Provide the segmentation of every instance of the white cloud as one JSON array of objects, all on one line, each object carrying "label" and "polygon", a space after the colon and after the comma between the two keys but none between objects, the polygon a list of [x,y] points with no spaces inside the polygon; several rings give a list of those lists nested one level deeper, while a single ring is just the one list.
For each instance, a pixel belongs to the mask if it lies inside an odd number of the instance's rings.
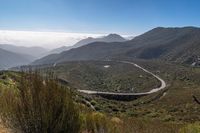
[{"label": "white cloud", "polygon": [[78,33],[74,33],[56,32],[44,32],[26,31],[18,31],[4,30],[0,30],[0,44],[11,44],[19,46],[39,46],[50,49],[55,48],[62,46],[68,46],[72,45],[78,41],[85,38],[90,37],[96,37],[103,36],[103,34],[94,34]]}]

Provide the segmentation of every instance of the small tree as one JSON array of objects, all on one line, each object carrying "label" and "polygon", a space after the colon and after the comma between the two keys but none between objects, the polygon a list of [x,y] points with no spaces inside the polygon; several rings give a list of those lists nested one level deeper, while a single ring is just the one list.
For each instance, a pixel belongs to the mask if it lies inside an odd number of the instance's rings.
[{"label": "small tree", "polygon": [[2,121],[11,128],[17,132],[30,133],[78,133],[80,128],[79,113],[77,108],[72,99],[69,89],[58,84],[53,76],[44,79],[35,72],[34,73],[30,72],[31,73],[22,73],[21,78],[16,88],[12,89],[11,88],[5,89],[0,97],[1,102],[1,106],[0,113]]}]

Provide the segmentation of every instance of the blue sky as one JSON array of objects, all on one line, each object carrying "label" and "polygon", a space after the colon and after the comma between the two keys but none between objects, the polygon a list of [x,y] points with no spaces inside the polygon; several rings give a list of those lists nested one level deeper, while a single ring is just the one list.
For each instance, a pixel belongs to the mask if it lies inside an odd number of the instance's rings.
[{"label": "blue sky", "polygon": [[67,46],[75,44],[78,41],[87,37],[96,37],[103,36],[110,33],[116,33],[121,35],[136,36],[141,34],[151,29],[159,26],[166,27],[174,27],[195,26],[200,27],[200,13],[199,9],[200,5],[200,0],[0,0],[0,44],[11,44],[21,46],[40,46],[51,49],[59,47],[64,45]]},{"label": "blue sky", "polygon": [[0,0],[0,30],[22,30],[45,31],[57,31],[85,33],[106,33],[115,32],[121,34],[139,34],[158,26],[170,27],[195,26],[200,26],[200,13],[199,9],[200,5],[200,0]]}]

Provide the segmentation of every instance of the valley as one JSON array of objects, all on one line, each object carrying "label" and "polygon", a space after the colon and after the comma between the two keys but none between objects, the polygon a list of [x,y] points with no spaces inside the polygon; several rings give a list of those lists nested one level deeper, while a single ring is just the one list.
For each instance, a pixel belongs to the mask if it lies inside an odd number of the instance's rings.
[{"label": "valley", "polygon": [[[75,62],[68,62],[64,63],[56,64],[56,66],[49,66],[44,68],[42,67],[36,68],[47,73],[49,72],[47,71],[53,72],[57,75],[59,79],[64,79],[75,87],[79,89],[86,90],[106,91],[115,92],[129,92],[141,93],[152,89],[155,88],[160,85],[160,81],[150,74],[143,71],[143,70],[136,67],[131,64],[126,63],[117,61],[82,61],[78,62],[74,61]],[[104,66],[106,66],[109,65],[108,69]]]}]

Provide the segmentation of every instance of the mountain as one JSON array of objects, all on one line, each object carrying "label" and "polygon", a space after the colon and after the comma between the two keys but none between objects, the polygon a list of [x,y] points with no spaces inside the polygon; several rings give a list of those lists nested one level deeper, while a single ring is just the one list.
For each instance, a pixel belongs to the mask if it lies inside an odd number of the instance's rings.
[{"label": "mountain", "polygon": [[18,66],[20,65],[24,65],[29,63],[33,61],[33,58],[31,56],[27,55],[20,54],[8,51],[0,48],[0,70],[2,69],[6,69],[12,67]]},{"label": "mountain", "polygon": [[117,34],[109,34],[109,35],[99,38],[95,38],[89,37],[78,42],[72,47],[74,48],[81,47],[81,46],[95,42],[121,42],[128,41],[119,35]]},{"label": "mountain", "polygon": [[123,42],[113,42],[109,43],[103,42],[96,42],[74,49],[57,54],[48,56],[35,61],[33,64],[47,64],[51,63],[68,61],[75,60],[102,60],[114,58],[116,59],[123,58],[129,58],[150,59],[148,60],[154,59],[158,59],[168,61],[172,61],[189,64],[193,63],[199,60],[200,54],[200,28],[193,27],[173,28],[167,28],[159,27],[151,30],[129,41]]},{"label": "mountain", "polygon": [[47,53],[47,50],[41,47],[30,47],[18,46],[7,44],[0,44],[0,48],[2,49],[16,53],[24,54],[32,56],[36,58],[39,58],[43,56],[43,54]]},{"label": "mountain", "polygon": [[72,46],[64,46],[54,49],[49,52],[48,53],[47,55],[53,54],[57,54],[62,52],[65,51],[75,48],[77,48],[91,43],[96,42],[122,42],[126,41],[126,39],[117,34],[109,34],[109,35],[99,38],[95,38],[89,37],[85,39],[83,39],[78,42]]}]

